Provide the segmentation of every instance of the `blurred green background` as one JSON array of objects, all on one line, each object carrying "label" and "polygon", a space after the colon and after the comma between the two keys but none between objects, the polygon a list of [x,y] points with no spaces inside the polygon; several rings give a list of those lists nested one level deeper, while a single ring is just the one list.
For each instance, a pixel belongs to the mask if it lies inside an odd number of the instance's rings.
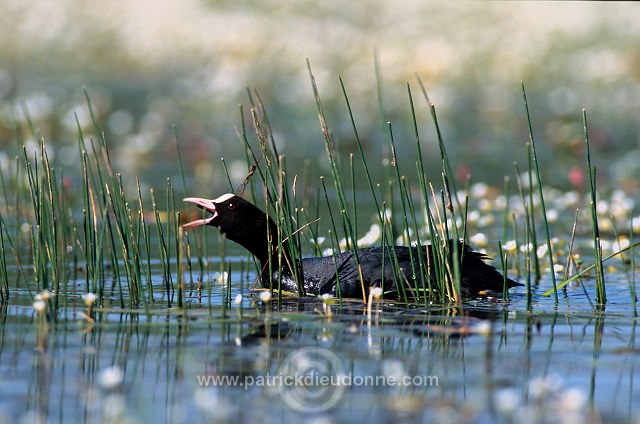
[{"label": "blurred green background", "polygon": [[[219,159],[224,156],[238,184],[247,172],[237,130],[241,122],[238,104],[244,104],[249,124],[247,87],[255,88],[264,102],[280,149],[296,173],[306,157],[320,174],[326,169],[323,142],[305,60],[309,58],[338,148],[344,158],[357,150],[338,78],[343,77],[368,159],[374,167],[383,161],[387,136],[384,123],[392,121],[399,153],[413,170],[414,142],[406,84],[411,84],[427,158],[437,179],[440,163],[433,124],[414,75],[420,76],[436,108],[448,151],[461,177],[471,173],[473,179],[500,186],[504,175],[513,174],[514,160],[525,170],[527,133],[520,82],[526,83],[544,182],[560,188],[580,188],[585,161],[581,109],[587,108],[594,161],[603,184],[637,195],[640,172],[640,6],[632,3],[550,2],[433,2],[416,0],[318,1],[93,0],[3,0],[0,10],[0,164],[11,166],[16,146],[25,143],[29,152],[36,148],[36,138],[27,128],[25,110],[50,146],[50,154],[60,166],[79,163],[75,114],[89,136],[93,131],[81,87],[86,86],[110,144],[113,165],[131,179],[137,175],[147,185],[162,185],[167,177],[178,178],[173,137],[175,124],[194,195],[213,195],[229,188]],[[381,85],[376,82],[375,55],[378,59]]]}]

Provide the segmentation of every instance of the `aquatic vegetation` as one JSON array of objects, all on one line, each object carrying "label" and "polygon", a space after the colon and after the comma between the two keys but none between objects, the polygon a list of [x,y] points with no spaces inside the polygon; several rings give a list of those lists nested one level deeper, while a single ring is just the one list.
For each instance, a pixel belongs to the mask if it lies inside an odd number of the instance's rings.
[{"label": "aquatic vegetation", "polygon": [[[309,64],[328,176],[315,177],[304,164],[288,162],[257,91],[249,91],[249,109],[241,107],[239,137],[245,153],[245,160],[222,161],[229,187],[244,179],[238,191],[263,208],[278,225],[277,246],[289,249],[279,261],[370,246],[434,244],[435,261],[416,253],[410,265],[416,278],[435,275],[421,286],[407,287],[397,300],[388,300],[377,287],[355,300],[339,294],[310,298],[301,290],[286,293],[278,283],[257,291],[259,270],[251,259],[224,240],[181,228],[181,224],[203,216],[175,201],[190,189],[192,171],[182,163],[179,133],[174,141],[177,178],[168,179],[162,188],[149,187],[140,178],[130,187],[111,161],[107,138],[87,138],[78,122],[77,148],[81,166],[76,177],[50,157],[46,138],[33,149],[23,147],[12,167],[2,168],[2,177],[23,183],[3,186],[0,206],[2,254],[0,264],[0,316],[5,324],[28,329],[3,333],[14,345],[36,347],[36,399],[46,404],[50,377],[81,374],[72,401],[115,421],[133,416],[139,400],[171,409],[186,401],[178,412],[185,418],[247,419],[255,412],[237,406],[249,399],[260,413],[288,417],[291,412],[279,396],[283,387],[248,385],[277,374],[297,350],[311,345],[316,356],[300,355],[300,368],[330,351],[352,374],[351,390],[341,392],[334,413],[350,418],[372,408],[390,420],[411,417],[421,420],[449,417],[451,422],[488,413],[498,420],[513,421],[525,414],[568,422],[611,414],[607,401],[625,406],[629,417],[637,411],[626,371],[635,366],[636,262],[639,223],[634,200],[622,191],[595,186],[595,157],[587,156],[585,188],[566,192],[550,187],[531,139],[520,147],[531,156],[523,173],[517,166],[501,188],[457,178],[436,114],[421,81],[417,81],[435,130],[430,138],[422,134],[411,84],[406,87],[414,157],[399,157],[397,124],[386,123],[382,162],[372,160],[363,144],[346,85],[339,81],[353,133],[355,154],[342,156],[341,140],[335,139]],[[463,253],[445,241],[458,238],[494,257],[497,270],[526,284],[525,288],[502,292],[462,300],[459,268],[446,259]],[[439,178],[429,180],[423,148],[427,137],[437,143],[440,163]],[[352,382],[367,378],[410,379],[408,384],[363,388]],[[242,377],[244,386],[205,386],[214,377]],[[1,370],[20,376],[27,361],[3,361]],[[398,258],[390,254],[384,266],[399,275]],[[100,125],[87,98],[87,115],[98,133]],[[547,371],[548,364],[568,374],[560,380]],[[38,404],[24,419],[34,418],[43,408]],[[605,368],[607,363],[622,363],[622,371]],[[591,385],[585,383],[585,369],[591,370]],[[59,347],[72,354],[58,358]],[[177,392],[158,394],[169,386]],[[607,402],[597,399],[605,391]]]},{"label": "aquatic vegetation", "polygon": [[[347,162],[339,156],[310,63],[307,67],[317,107],[330,178],[320,177],[317,182],[288,171],[286,156],[279,150],[265,107],[257,92],[247,92],[255,138],[249,136],[244,108],[240,108],[242,126],[239,135],[245,150],[246,179],[240,187],[278,223],[278,247],[286,246],[287,257],[294,262],[311,252],[326,253],[372,246],[414,245],[429,242],[437,247],[434,264],[419,254],[411,259],[413,276],[434,276],[400,294],[403,301],[426,305],[443,302],[461,303],[459,268],[445,259],[463,254],[450,249],[447,239],[458,238],[498,258],[498,268],[526,282],[529,299],[541,279],[552,282],[554,300],[558,301],[558,286],[565,287],[571,269],[576,279],[592,268],[579,268],[591,256],[583,250],[585,229],[577,223],[590,219],[594,234],[593,257],[596,274],[596,304],[606,304],[604,256],[624,258],[634,246],[630,241],[638,219],[633,218],[635,202],[619,190],[611,191],[610,197],[596,196],[585,115],[584,132],[587,149],[588,194],[561,191],[543,186],[524,86],[523,94],[530,141],[522,143],[529,156],[528,171],[522,172],[515,166],[518,194],[510,194],[507,176],[503,192],[482,182],[466,182],[465,190],[459,190],[435,110],[421,80],[417,81],[434,125],[441,163],[441,182],[430,181],[426,175],[417,112],[410,83],[406,88],[415,140],[415,173],[406,173],[397,154],[393,125],[388,123],[383,172],[372,173],[345,84],[339,81],[359,155],[350,155]],[[176,203],[176,188],[168,178],[161,206],[155,188],[144,194],[141,183],[136,179],[135,198],[130,198],[121,174],[113,169],[105,136],[87,140],[78,121],[78,149],[81,160],[82,185],[79,194],[69,191],[63,171],[50,162],[45,137],[32,155],[25,147],[11,174],[2,177],[16,179],[23,175],[27,186],[17,187],[14,193],[4,186],[4,202],[3,223],[16,222],[16,229],[3,224],[0,237],[12,250],[3,249],[1,266],[3,299],[10,298],[8,264],[16,264],[20,278],[29,291],[50,290],[56,294],[51,303],[52,313],[69,303],[78,275],[83,275],[85,292],[95,295],[88,310],[115,306],[151,309],[159,303],[184,307],[186,292],[196,285],[199,297],[215,283],[224,287],[227,305],[232,303],[231,264],[219,260],[219,270],[211,270],[211,247],[205,236],[183,232],[180,225],[192,211],[180,211]],[[579,237],[568,253],[566,240],[551,233],[562,230],[576,209],[575,231]],[[30,247],[34,287],[24,268],[25,256],[15,246],[26,241]],[[188,189],[178,136],[175,149],[182,192]],[[97,134],[101,126],[87,95],[88,116]],[[152,278],[152,268],[162,268],[162,293]],[[369,192],[368,212],[360,209],[360,191]],[[542,225],[547,243],[538,243],[538,228]],[[284,298],[281,288],[273,286],[279,305]],[[72,210],[77,201],[82,208],[81,221]],[[385,266],[397,269],[393,256]],[[224,259],[224,241],[220,240],[220,257]],[[564,272],[564,282],[557,286],[555,280]],[[229,182],[233,181],[223,159]],[[299,285],[297,295],[306,294]]]}]

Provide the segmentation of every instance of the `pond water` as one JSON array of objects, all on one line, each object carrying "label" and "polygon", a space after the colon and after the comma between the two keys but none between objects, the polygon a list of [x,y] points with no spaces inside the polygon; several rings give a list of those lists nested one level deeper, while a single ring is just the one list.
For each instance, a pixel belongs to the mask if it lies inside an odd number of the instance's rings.
[{"label": "pond water", "polygon": [[[117,307],[92,311],[92,320],[79,294],[60,310],[55,321],[34,310],[32,298],[25,290],[13,290],[10,304],[2,306],[0,333],[0,422],[37,423],[95,423],[288,422],[297,418],[320,423],[365,421],[370,422],[565,422],[628,422],[640,418],[640,394],[635,388],[640,359],[635,341],[637,318],[629,295],[628,278],[623,272],[608,273],[608,302],[604,311],[594,311],[581,287],[572,287],[560,296],[558,304],[540,294],[551,285],[545,278],[534,291],[532,313],[528,313],[524,287],[513,289],[509,304],[489,298],[467,300],[462,308],[446,306],[413,307],[391,302],[374,301],[370,308],[357,301],[285,300],[279,309],[275,298],[265,302],[249,290],[257,274],[239,270],[243,257],[234,257],[231,250],[231,291],[208,276],[205,290],[188,292],[183,309],[157,306],[148,310],[130,310]],[[163,299],[162,273],[154,277],[157,299]],[[586,278],[585,289],[595,299],[594,282]],[[77,293],[83,293],[85,281],[76,281]]]}]

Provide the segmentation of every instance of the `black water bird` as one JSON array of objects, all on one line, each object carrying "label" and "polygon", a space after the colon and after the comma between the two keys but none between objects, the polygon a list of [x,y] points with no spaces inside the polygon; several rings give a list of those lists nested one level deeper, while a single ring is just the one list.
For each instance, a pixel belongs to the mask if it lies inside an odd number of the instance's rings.
[{"label": "black water bird", "polygon": [[[217,227],[224,236],[244,247],[260,261],[262,286],[279,288],[296,293],[298,288],[291,269],[295,266],[302,270],[304,291],[309,295],[338,295],[345,297],[361,298],[364,293],[357,264],[359,263],[365,292],[371,287],[383,287],[385,298],[398,297],[400,289],[410,294],[416,283],[413,276],[420,269],[424,270],[423,275],[428,275],[426,268],[433,269],[435,262],[432,246],[410,247],[403,246],[358,248],[356,252],[347,251],[331,256],[304,258],[294,266],[284,247],[288,240],[280,243],[284,251],[278,261],[278,230],[273,220],[253,204],[234,194],[226,194],[212,200],[193,197],[182,199],[209,212],[210,216],[183,224],[187,228],[208,225]],[[462,295],[466,297],[475,296],[484,292],[503,293],[504,277],[492,266],[483,262],[489,257],[473,250],[467,245],[458,241],[457,245],[457,257],[463,258],[459,263],[460,280]],[[418,275],[416,279],[423,288],[428,286],[427,277]],[[452,240],[446,250],[453,257],[456,246]],[[509,288],[522,285],[507,278],[506,283]],[[274,275],[269,275],[269,261]],[[276,269],[279,262],[283,268]],[[419,261],[419,254],[424,258]],[[448,264],[453,264],[449,257]]]}]

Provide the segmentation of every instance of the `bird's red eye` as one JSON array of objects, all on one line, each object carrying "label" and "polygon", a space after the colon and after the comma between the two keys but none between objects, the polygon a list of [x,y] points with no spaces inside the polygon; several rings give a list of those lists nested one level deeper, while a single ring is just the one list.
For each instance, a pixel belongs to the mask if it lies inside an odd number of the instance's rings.
[{"label": "bird's red eye", "polygon": [[233,203],[229,203],[228,206],[229,209],[231,210],[235,209],[235,206],[237,206]]}]

